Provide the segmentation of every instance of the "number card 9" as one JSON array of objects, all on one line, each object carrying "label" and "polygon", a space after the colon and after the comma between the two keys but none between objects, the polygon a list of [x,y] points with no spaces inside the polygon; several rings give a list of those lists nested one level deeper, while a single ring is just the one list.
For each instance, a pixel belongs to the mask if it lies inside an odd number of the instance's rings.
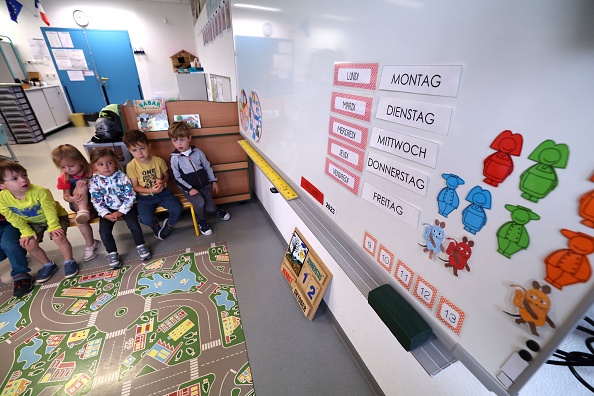
[{"label": "number card 9", "polygon": [[363,246],[364,250],[368,252],[371,256],[375,257],[377,246],[377,241],[372,235],[367,232],[365,232],[363,243]]},{"label": "number card 9", "polygon": [[446,298],[442,296],[438,304],[438,309],[436,315],[440,321],[457,334],[460,335],[465,316],[465,313],[452,303]]},{"label": "number card 9", "polygon": [[419,275],[416,282],[413,293],[416,298],[418,299],[432,311],[437,295],[437,289],[423,278]]}]

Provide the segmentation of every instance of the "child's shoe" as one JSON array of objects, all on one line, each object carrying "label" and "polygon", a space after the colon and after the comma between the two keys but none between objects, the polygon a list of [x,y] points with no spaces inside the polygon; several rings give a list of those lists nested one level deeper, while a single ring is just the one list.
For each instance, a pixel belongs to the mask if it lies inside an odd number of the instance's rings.
[{"label": "child's shoe", "polygon": [[162,240],[161,236],[160,238],[161,227],[158,223],[152,226],[151,227],[151,228],[153,232],[154,237],[160,240]]},{"label": "child's shoe", "polygon": [[25,278],[14,281],[13,296],[18,298],[23,296],[29,293],[33,288],[33,283],[31,277],[26,277],[28,278]]},{"label": "child's shoe", "polygon": [[219,209],[216,214],[220,219],[225,221],[230,219],[230,214],[226,211],[222,209]]},{"label": "child's shoe", "polygon": [[97,256],[99,247],[100,247],[101,243],[102,242],[98,240],[94,240],[93,246],[89,247],[85,247],[83,261],[87,262],[93,259]]},{"label": "child's shoe", "polygon": [[112,253],[108,253],[106,257],[107,257],[108,265],[109,265],[111,269],[116,269],[120,267],[120,265],[119,254],[116,252],[110,252]]},{"label": "child's shoe", "polygon": [[206,221],[207,220],[200,220],[199,223],[200,232],[205,235],[210,235],[212,234],[212,230],[211,229]]},{"label": "child's shoe", "polygon": [[57,265],[53,262],[52,261],[50,265],[45,265],[38,271],[36,279],[38,283],[42,283],[45,282],[51,278],[53,274],[57,271],[58,268]]},{"label": "child's shoe", "polygon": [[77,224],[87,224],[90,219],[90,213],[88,210],[82,209],[78,211],[76,215],[75,220]]},{"label": "child's shoe", "polygon": [[74,260],[71,260],[64,263],[65,280],[66,279],[71,278],[77,275],[79,271],[79,267],[78,263]]},{"label": "child's shoe", "polygon": [[142,245],[137,246],[137,250],[139,255],[140,255],[141,260],[144,261],[149,259],[153,256],[152,255],[146,246],[147,245],[142,244]]}]

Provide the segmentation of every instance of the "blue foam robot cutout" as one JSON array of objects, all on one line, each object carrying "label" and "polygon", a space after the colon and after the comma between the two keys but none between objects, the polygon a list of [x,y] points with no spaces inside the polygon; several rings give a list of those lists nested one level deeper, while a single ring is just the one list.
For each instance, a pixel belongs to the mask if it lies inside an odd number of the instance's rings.
[{"label": "blue foam robot cutout", "polygon": [[487,190],[483,189],[479,186],[475,186],[467,195],[466,200],[472,203],[464,209],[462,213],[462,222],[464,225],[464,229],[474,235],[486,224],[487,220],[485,209],[491,209],[491,193]]},{"label": "blue foam robot cutout", "polygon": [[458,208],[460,201],[456,189],[459,185],[465,184],[464,180],[458,176],[454,174],[447,174],[445,173],[441,175],[446,181],[446,187],[442,189],[439,193],[437,198],[438,206],[438,213],[443,216],[447,218],[450,213],[454,210]]}]

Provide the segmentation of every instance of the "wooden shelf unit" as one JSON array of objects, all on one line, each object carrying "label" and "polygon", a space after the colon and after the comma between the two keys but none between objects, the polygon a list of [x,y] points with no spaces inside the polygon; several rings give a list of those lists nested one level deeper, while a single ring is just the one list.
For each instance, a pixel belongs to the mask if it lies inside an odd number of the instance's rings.
[{"label": "wooden shelf unit", "polygon": [[[216,204],[246,201],[251,199],[251,173],[247,155],[237,142],[244,139],[239,131],[240,129],[236,102],[217,102],[190,100],[170,101],[166,104],[169,123],[173,124],[173,116],[183,114],[199,114],[202,128],[192,130],[192,144],[204,152],[212,167],[218,180],[219,193],[213,197]],[[148,131],[147,135],[151,144],[151,153],[160,156],[169,163],[169,157],[174,148],[168,136],[167,131]],[[121,109],[126,130],[137,129],[137,123],[134,105],[123,105]],[[181,190],[170,180],[169,187],[176,193]]]}]

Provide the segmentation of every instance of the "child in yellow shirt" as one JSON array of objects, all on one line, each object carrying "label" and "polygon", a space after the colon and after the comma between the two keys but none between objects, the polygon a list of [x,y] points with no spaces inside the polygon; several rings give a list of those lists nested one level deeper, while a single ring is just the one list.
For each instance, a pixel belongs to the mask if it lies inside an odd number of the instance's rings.
[{"label": "child in yellow shirt", "polygon": [[45,231],[49,233],[50,237],[57,245],[64,258],[65,279],[73,277],[79,272],[79,265],[73,258],[72,247],[66,236],[66,231],[68,227],[68,214],[53,197],[50,190],[30,183],[26,169],[18,163],[11,161],[0,161],[0,211],[11,224],[21,232],[20,244],[33,257],[43,265],[37,275],[37,282],[42,283],[50,279],[58,268],[56,264],[50,260],[44,250],[40,247]]}]

